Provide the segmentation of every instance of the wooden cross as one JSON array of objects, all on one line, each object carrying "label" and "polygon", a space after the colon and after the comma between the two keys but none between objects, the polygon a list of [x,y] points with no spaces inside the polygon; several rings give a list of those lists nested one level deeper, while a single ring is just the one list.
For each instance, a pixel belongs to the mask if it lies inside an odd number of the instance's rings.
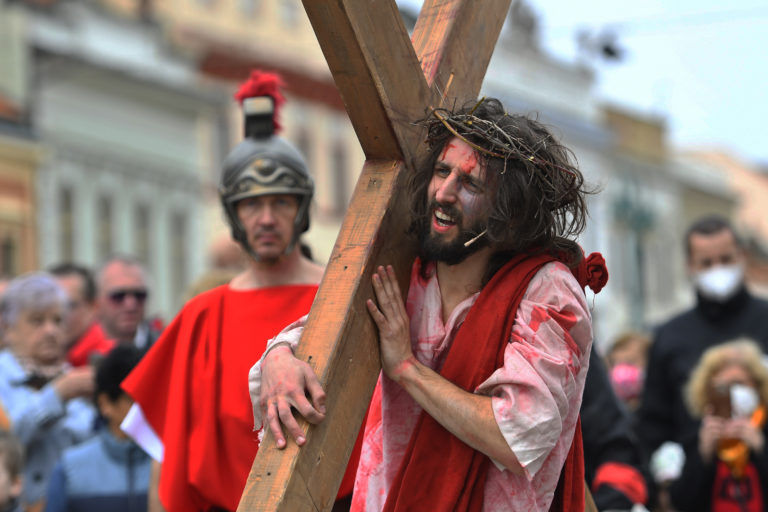
[{"label": "wooden cross", "polygon": [[394,0],[302,0],[363,149],[366,160],[316,298],[313,305],[296,356],[311,363],[327,394],[327,414],[320,426],[307,427],[307,443],[300,449],[291,441],[283,451],[277,451],[272,435],[266,434],[255,459],[237,511],[330,511],[380,370],[377,331],[365,306],[365,300],[372,297],[371,274],[378,264],[394,264],[403,290],[407,290],[408,278],[416,249],[405,238],[407,206],[397,185],[400,174],[414,168],[426,152],[424,128],[414,124],[435,107],[459,105],[476,98],[511,0],[427,0],[422,8],[410,41]]}]

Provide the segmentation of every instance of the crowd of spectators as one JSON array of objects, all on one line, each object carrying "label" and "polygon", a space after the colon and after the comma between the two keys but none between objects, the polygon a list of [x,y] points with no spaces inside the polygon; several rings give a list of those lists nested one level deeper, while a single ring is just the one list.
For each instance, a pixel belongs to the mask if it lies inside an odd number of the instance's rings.
[{"label": "crowd of spectators", "polygon": [[68,263],[53,266],[48,271],[25,274],[7,281],[0,297],[0,511],[95,511],[146,510],[149,473],[149,457],[122,433],[119,426],[132,402],[120,389],[121,382],[158,336],[160,325],[145,319],[145,304],[149,293],[146,275],[139,261],[127,256],[115,256],[93,274],[84,266]]},{"label": "crowd of spectators", "polygon": [[743,244],[727,219],[717,216],[706,216],[692,223],[684,238],[687,271],[696,297],[694,306],[651,329],[651,334],[628,332],[618,337],[604,354],[613,390],[632,418],[634,434],[640,443],[644,464],[649,472],[650,492],[645,506],[656,512],[768,512],[768,457],[764,446],[768,392],[765,355],[768,351],[768,302],[755,296],[749,291],[745,277],[746,258]]}]

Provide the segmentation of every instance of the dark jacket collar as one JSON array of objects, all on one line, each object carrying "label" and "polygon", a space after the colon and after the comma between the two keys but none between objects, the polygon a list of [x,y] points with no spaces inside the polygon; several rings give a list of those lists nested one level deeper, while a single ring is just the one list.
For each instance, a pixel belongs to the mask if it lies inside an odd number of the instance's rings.
[{"label": "dark jacket collar", "polygon": [[751,296],[743,283],[740,289],[733,297],[724,302],[720,302],[714,301],[703,296],[697,290],[697,302],[696,309],[705,317],[712,320],[719,320],[725,317],[734,315],[745,308],[751,299]]}]

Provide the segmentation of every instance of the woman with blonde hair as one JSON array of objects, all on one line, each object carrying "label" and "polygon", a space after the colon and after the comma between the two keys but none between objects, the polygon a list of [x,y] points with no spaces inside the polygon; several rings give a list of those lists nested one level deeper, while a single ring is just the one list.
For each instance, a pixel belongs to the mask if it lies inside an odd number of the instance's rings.
[{"label": "woman with blonde hair", "polygon": [[690,377],[686,390],[688,407],[693,417],[702,418],[697,435],[684,444],[686,459],[681,477],[670,486],[670,496],[674,508],[679,511],[746,512],[768,512],[768,457],[765,449],[766,427],[766,407],[768,403],[768,370],[759,347],[750,340],[740,339],[713,347],[705,352]]}]

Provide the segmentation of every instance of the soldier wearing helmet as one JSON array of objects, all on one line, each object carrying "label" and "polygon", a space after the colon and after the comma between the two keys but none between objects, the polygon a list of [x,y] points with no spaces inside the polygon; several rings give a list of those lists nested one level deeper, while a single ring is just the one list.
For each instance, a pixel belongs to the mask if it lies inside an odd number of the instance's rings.
[{"label": "soldier wearing helmet", "polygon": [[297,250],[300,235],[309,228],[309,209],[314,186],[304,159],[295,147],[275,133],[279,128],[276,112],[284,101],[279,91],[279,78],[275,75],[254,71],[235,96],[242,104],[245,117],[245,138],[225,157],[218,191],[232,236],[251,257],[244,271],[225,284],[196,296],[189,301],[122,386],[136,402],[122,427],[156,460],[149,500],[158,498],[166,511],[236,510],[259,444],[258,433],[253,431],[250,400],[242,385],[251,365],[262,356],[268,339],[309,311],[324,269]]}]

